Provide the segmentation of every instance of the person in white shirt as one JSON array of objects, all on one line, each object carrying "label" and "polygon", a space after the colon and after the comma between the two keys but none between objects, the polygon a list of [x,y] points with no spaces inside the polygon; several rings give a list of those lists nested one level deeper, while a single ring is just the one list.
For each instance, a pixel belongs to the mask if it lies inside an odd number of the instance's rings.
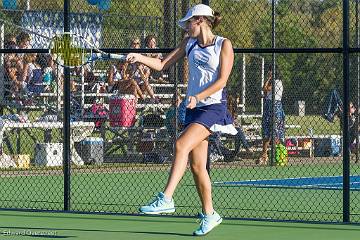
[{"label": "person in white shirt", "polygon": [[[274,134],[276,144],[284,141],[285,135],[285,116],[281,100],[283,92],[283,85],[281,79],[276,79],[272,82],[272,67],[270,67],[268,71],[268,77],[263,86],[264,98],[264,105],[262,121],[262,137],[263,141],[262,152],[261,157],[257,160],[257,164],[264,165],[268,164],[268,147],[269,147],[272,135],[273,124],[275,129]],[[273,89],[275,90],[275,95],[274,97],[275,101],[272,105],[273,100],[272,93]],[[274,124],[272,120],[273,113],[273,108],[275,113],[275,119]],[[274,81],[274,89],[272,84]]]},{"label": "person in white shirt", "polygon": [[214,12],[208,5],[198,4],[190,9],[184,18],[179,21],[179,26],[187,32],[187,36],[172,52],[162,59],[154,58],[135,53],[128,54],[127,60],[133,63],[140,62],[155,70],[160,71],[168,68],[184,57],[188,56],[189,66],[189,80],[186,98],[186,103],[185,129],[176,141],[175,148],[175,157],[165,189],[157,195],[156,199],[149,204],[140,208],[140,212],[147,214],[171,213],[176,211],[172,196],[187,167],[188,158],[190,161],[190,165],[202,206],[201,220],[200,227],[192,233],[196,235],[205,235],[222,222],[220,215],[214,210],[212,200],[211,181],[206,169],[208,146],[208,137],[215,132],[226,133],[236,135],[237,131],[233,125],[233,121],[227,108],[225,87],[233,66],[234,58],[233,48],[230,40],[216,35],[212,31],[218,24],[221,18],[219,13]]}]

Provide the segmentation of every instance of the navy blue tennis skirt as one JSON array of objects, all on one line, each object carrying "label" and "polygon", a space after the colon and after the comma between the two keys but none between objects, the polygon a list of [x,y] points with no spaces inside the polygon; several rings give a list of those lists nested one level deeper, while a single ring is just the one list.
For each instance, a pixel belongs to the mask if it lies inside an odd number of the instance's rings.
[{"label": "navy blue tennis skirt", "polygon": [[185,123],[185,127],[192,123],[198,123],[206,127],[209,131],[214,132],[218,132],[227,134],[236,135],[237,131],[233,124],[233,120],[225,104],[214,104],[193,108],[195,109],[186,109]]}]

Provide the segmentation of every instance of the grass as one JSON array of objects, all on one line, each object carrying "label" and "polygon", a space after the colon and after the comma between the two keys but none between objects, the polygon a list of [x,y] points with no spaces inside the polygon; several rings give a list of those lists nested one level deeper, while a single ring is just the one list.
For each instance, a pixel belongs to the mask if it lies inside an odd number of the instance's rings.
[{"label": "grass", "polygon": [[336,135],[341,134],[340,127],[340,122],[338,118],[335,119],[333,123],[331,123],[326,120],[320,116],[316,115],[310,115],[302,117],[298,116],[291,115],[287,115],[285,121],[287,125],[300,125],[300,128],[296,128],[288,129],[286,133],[286,135],[290,136],[305,135],[309,135],[309,129],[312,129],[313,134],[316,135]]},{"label": "grass", "polygon": [[[333,123],[331,123],[319,115],[309,115],[303,116],[290,115],[286,115],[285,124],[288,125],[296,125],[301,127],[287,128],[286,131],[285,136],[300,136],[309,135],[311,130],[313,135],[336,135],[341,134],[340,127],[340,122],[338,118],[335,118]],[[261,118],[253,119],[255,118],[250,118],[244,120],[243,124],[256,124],[261,125]]]}]

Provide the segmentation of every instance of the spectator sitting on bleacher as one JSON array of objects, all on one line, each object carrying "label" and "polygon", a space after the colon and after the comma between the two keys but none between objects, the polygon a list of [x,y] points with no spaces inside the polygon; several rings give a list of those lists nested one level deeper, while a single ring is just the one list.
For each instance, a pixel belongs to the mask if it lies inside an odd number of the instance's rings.
[{"label": "spectator sitting on bleacher", "polygon": [[[93,69],[91,66],[91,64],[87,64],[80,67],[75,67],[74,70],[73,74],[80,80],[83,75],[84,81],[87,84],[84,86],[84,90],[87,91],[91,91],[93,90],[95,85],[98,83],[100,78],[94,74]],[[54,71],[55,79],[56,77],[56,72],[58,71]],[[73,79],[74,84],[72,85],[75,85],[74,88],[76,85],[74,80]],[[76,88],[72,90],[76,91]]]},{"label": "spectator sitting on bleacher", "polygon": [[[146,99],[138,83],[134,79],[134,71],[129,65],[129,63],[122,61],[118,61],[117,64],[110,66],[108,73],[107,80],[108,86],[108,92],[113,93],[128,94],[132,94],[137,98]],[[140,46],[140,40],[136,37],[132,42],[131,47],[138,48],[137,46]]]},{"label": "spectator sitting on bleacher", "polygon": [[[19,98],[19,92],[21,88],[22,90],[22,85],[19,77],[21,73],[22,63],[21,59],[18,58],[17,54],[14,53],[4,54],[4,75],[6,87],[7,92],[6,90],[5,95],[7,96],[11,96],[11,98]],[[16,37],[13,35],[7,35],[5,38],[5,42],[4,47],[7,49],[15,49],[17,48],[16,41]]]},{"label": "spectator sitting on bleacher", "polygon": [[[11,35],[7,35],[5,38],[4,48],[7,49],[16,49],[17,47],[16,41],[16,37],[14,35],[10,34]],[[6,70],[11,65],[11,61],[14,59],[18,59],[15,53],[9,53],[4,55],[4,66]]]},{"label": "spectator sitting on bleacher", "polygon": [[[154,35],[148,35],[145,39],[146,48],[151,49],[157,49],[158,47],[157,48],[157,43],[156,39]],[[160,53],[147,53],[146,55],[150,57],[161,59],[163,58],[162,54]]]},{"label": "spectator sitting on bleacher", "polygon": [[29,34],[25,32],[22,32],[16,37],[18,49],[27,49],[31,48],[30,45],[31,38]]},{"label": "spectator sitting on bleacher", "polygon": [[54,82],[55,76],[55,72],[54,63],[51,55],[49,54],[40,54],[38,55],[38,59],[37,61],[42,70],[42,77],[43,83],[46,87],[45,91],[46,90],[54,90],[54,88],[55,80]]},{"label": "spectator sitting on bleacher", "polygon": [[33,76],[33,72],[36,67],[36,63],[37,54],[35,53],[30,53],[32,54],[28,54],[24,55],[23,60],[23,66],[21,76],[21,80],[25,82],[23,83],[29,83]]},{"label": "spectator sitting on bleacher", "polygon": [[[149,79],[157,83],[169,83],[163,79],[163,72],[161,71],[155,71],[150,69],[151,73],[150,74]],[[157,49],[157,43],[155,35],[149,34],[145,39],[145,47],[149,49]],[[161,59],[163,59],[163,55],[160,53],[147,53],[146,55],[150,57]]]},{"label": "spectator sitting on bleacher", "polygon": [[84,71],[84,81],[91,84],[92,83],[94,83],[99,80],[99,77],[94,75],[93,69],[89,66],[91,65],[85,65],[84,67],[83,65]]},{"label": "spectator sitting on bleacher", "polygon": [[122,80],[123,79],[124,69],[124,62],[122,61],[117,61],[116,64],[110,66],[107,73],[107,84],[108,86],[107,91],[110,93],[115,93],[119,90],[118,87],[118,82]]},{"label": "spectator sitting on bleacher", "polygon": [[[5,78],[8,80],[10,93],[9,94],[16,102],[22,105],[23,96],[24,94],[22,91],[26,89],[26,83],[23,78],[23,73],[24,65],[23,58],[24,54],[6,54],[4,57],[4,66]],[[26,33],[22,32],[17,36],[11,34],[6,36],[5,44],[4,46],[9,49],[21,49],[30,48],[30,35]]]},{"label": "spectator sitting on bleacher", "polygon": [[[335,117],[338,117],[340,121],[340,125],[341,131],[343,128],[343,105],[342,101],[338,92],[334,88],[331,92],[326,113],[323,115],[325,119],[329,121],[329,122],[333,122]],[[356,108],[353,103],[353,102],[350,101],[349,106],[349,134],[350,152],[352,152],[355,148],[354,144],[356,139],[356,136],[358,136],[358,131],[356,128],[356,116],[355,111],[356,113]]]},{"label": "spectator sitting on bleacher", "polygon": [[39,57],[38,55],[34,53],[35,54],[26,54],[24,57],[24,63],[22,79],[27,83],[27,90],[30,92],[35,93],[39,93],[44,92],[43,77],[43,71],[39,63]]},{"label": "spectator sitting on bleacher", "polygon": [[[145,39],[145,47],[148,49],[157,49],[157,43],[155,35],[149,34]],[[149,79],[155,82],[163,82],[163,80],[161,76],[161,72],[152,70],[150,68],[150,74]],[[161,53],[147,53],[144,55],[155,58],[162,59],[163,57]]]},{"label": "spectator sitting on bleacher", "polygon": [[119,61],[117,65],[115,65],[111,66],[108,72],[108,83],[109,87],[108,91],[113,93],[128,94],[133,94],[136,98],[137,99],[139,98],[144,99],[145,97],[142,92],[142,91],[135,80],[131,78],[131,74],[129,72],[128,67],[128,63],[122,62],[124,61]]},{"label": "spectator sitting on bleacher", "polygon": [[[158,103],[160,101],[159,100],[155,95],[153,90],[149,83],[150,72],[150,68],[140,63],[133,63],[129,65],[129,70],[132,77],[136,82],[142,91],[147,93],[152,99],[154,103]],[[131,43],[131,48],[136,48],[136,49],[140,48],[140,39],[138,38],[134,38]]]},{"label": "spectator sitting on bleacher", "polygon": [[5,77],[8,81],[9,79],[11,96],[12,98],[16,98],[19,97],[20,93],[20,91],[23,87],[22,82],[20,79],[21,69],[21,65],[19,65],[19,61],[15,58],[10,58],[6,64],[5,73]]},{"label": "spectator sitting on bleacher", "polygon": [[[25,89],[23,90],[27,89],[27,84],[24,78],[24,74],[25,62],[24,57],[28,54],[21,53],[17,53],[16,56],[18,60],[18,81],[20,86],[21,84],[21,89],[19,90]],[[16,44],[15,48],[20,49],[30,49],[31,47],[30,43],[31,39],[30,34],[29,34],[25,32],[20,32],[16,37]]]},{"label": "spectator sitting on bleacher", "polygon": [[[4,47],[6,49],[17,49],[16,38],[16,36],[11,34],[9,34],[5,36],[5,40]],[[15,59],[18,60],[17,55],[14,53],[9,53],[4,55],[4,65],[5,69],[11,66],[11,60]]]},{"label": "spectator sitting on bleacher", "polygon": [[[17,47],[15,48],[22,49],[30,49],[31,47],[30,43],[31,39],[30,35],[29,34],[25,32],[21,32],[20,34],[16,36]],[[24,55],[24,53],[19,53],[16,55],[20,58],[22,58]]]},{"label": "spectator sitting on bleacher", "polygon": [[16,36],[13,34],[8,34],[3,38],[5,38],[4,47],[4,48],[9,49],[16,49],[17,47],[16,40]]}]

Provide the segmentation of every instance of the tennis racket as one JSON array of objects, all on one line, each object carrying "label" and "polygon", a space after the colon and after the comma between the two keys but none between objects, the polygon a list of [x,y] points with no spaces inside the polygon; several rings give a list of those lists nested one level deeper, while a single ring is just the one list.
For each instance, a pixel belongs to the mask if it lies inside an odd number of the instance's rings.
[{"label": "tennis racket", "polygon": [[54,61],[58,64],[62,66],[71,67],[77,67],[99,60],[106,60],[113,59],[122,60],[126,60],[126,55],[116,54],[107,53],[96,48],[95,45],[83,37],[74,33],[64,32],[64,33],[56,35],[50,39],[49,52],[53,57]]},{"label": "tennis racket", "polygon": [[97,48],[94,43],[80,35],[68,32],[57,34],[51,37],[45,35],[18,25],[10,21],[0,18],[0,23],[7,24],[20,29],[25,32],[36,35],[49,41],[49,54],[51,54],[54,61],[59,65],[65,67],[79,67],[98,60],[109,60],[113,59],[118,60],[126,60],[126,55],[119,54],[115,54],[107,53]]}]

